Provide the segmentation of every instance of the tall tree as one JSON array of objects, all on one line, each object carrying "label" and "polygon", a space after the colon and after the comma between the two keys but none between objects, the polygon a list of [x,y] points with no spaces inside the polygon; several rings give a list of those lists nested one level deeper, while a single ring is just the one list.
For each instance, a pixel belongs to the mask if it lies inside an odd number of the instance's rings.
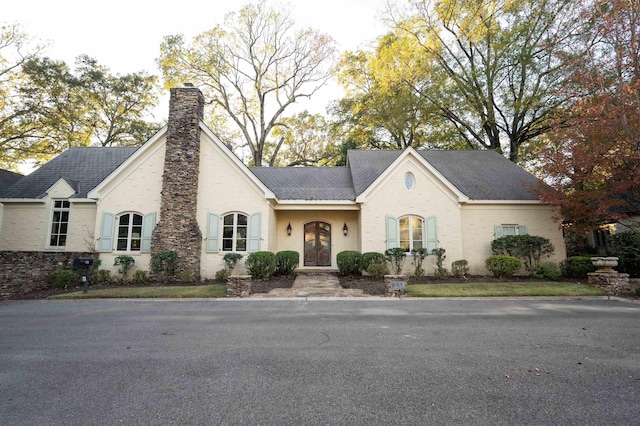
[{"label": "tall tree", "polygon": [[523,148],[550,129],[549,120],[565,99],[556,95],[559,86],[562,82],[562,62],[556,57],[560,49],[569,42],[575,28],[575,17],[571,10],[575,2],[568,0],[411,0],[409,10],[402,12],[390,11],[389,15],[397,31],[403,32],[413,38],[425,60],[431,64],[429,74],[413,87],[426,102],[437,109],[441,118],[466,142],[469,148],[484,148],[507,152],[510,159],[517,163]]},{"label": "tall tree", "polygon": [[542,192],[543,199],[560,207],[564,218],[573,223],[576,228],[589,228],[608,220],[621,220],[640,211],[640,0],[592,0],[584,3],[580,11],[585,23],[578,50],[567,54],[567,66],[565,70],[572,84],[566,92],[573,100],[550,138],[553,143],[541,159],[543,172],[556,190]]},{"label": "tall tree", "polygon": [[[335,42],[330,37],[312,29],[297,29],[289,11],[283,8],[269,7],[265,1],[243,6],[238,12],[227,15],[223,24],[195,37],[188,45],[182,35],[166,36],[161,46],[161,54],[158,61],[163,73],[166,86],[173,86],[188,81],[200,87],[216,108],[222,109],[241,134],[244,146],[250,150],[253,165],[274,164],[281,148],[281,139],[274,138],[273,130],[280,125],[286,110],[300,98],[310,98],[332,75],[335,52]],[[208,122],[219,135],[224,130],[225,123]]]},{"label": "tall tree", "polygon": [[26,145],[23,141],[32,135],[35,129],[24,118],[28,112],[21,103],[17,87],[22,83],[24,76],[21,72],[23,64],[37,57],[42,52],[42,47],[33,42],[26,33],[24,33],[19,25],[0,25],[0,167],[14,169],[18,163],[31,156],[33,151],[37,151],[34,147]]},{"label": "tall tree", "polygon": [[287,117],[282,120],[282,125],[273,130],[274,137],[281,138],[282,142],[281,154],[274,165],[281,166],[318,166],[332,164],[339,155],[339,148],[335,145],[330,126],[326,119],[321,114],[311,114],[306,110],[291,117]]}]

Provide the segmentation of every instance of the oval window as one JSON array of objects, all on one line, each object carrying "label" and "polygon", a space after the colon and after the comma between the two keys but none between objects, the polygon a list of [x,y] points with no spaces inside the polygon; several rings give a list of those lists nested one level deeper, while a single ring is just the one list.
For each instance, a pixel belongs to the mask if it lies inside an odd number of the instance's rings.
[{"label": "oval window", "polygon": [[414,177],[412,173],[408,172],[409,173],[406,173],[404,182],[407,190],[411,190],[414,186]]}]

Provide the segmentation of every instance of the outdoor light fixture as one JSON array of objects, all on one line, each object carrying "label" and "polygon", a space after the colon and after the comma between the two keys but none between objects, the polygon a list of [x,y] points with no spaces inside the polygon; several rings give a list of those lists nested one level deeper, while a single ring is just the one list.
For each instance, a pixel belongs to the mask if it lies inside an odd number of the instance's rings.
[{"label": "outdoor light fixture", "polygon": [[290,222],[289,223],[286,229],[287,231],[287,235],[290,236],[292,231],[292,228]]},{"label": "outdoor light fixture", "polygon": [[348,232],[348,228],[346,223],[345,221],[343,228],[343,232],[344,236],[347,236]]}]

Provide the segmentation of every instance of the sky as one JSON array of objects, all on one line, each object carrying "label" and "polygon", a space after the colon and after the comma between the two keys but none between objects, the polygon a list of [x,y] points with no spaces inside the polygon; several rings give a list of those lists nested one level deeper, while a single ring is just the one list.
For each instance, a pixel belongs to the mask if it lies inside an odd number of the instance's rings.
[{"label": "sky", "polygon": [[[159,46],[165,35],[182,34],[188,39],[223,22],[224,16],[228,13],[239,9],[246,1],[222,0],[197,1],[193,0],[166,1],[132,0],[112,0],[100,3],[74,0],[7,0],[0,10],[0,23],[8,24],[19,23],[30,36],[49,43],[45,55],[73,66],[77,55],[87,54],[115,73],[122,74],[145,71],[151,74],[160,75],[154,60],[159,56]],[[385,32],[385,27],[380,18],[380,13],[384,8],[385,0],[290,0],[295,22],[304,27],[311,27],[331,35],[338,43],[340,51],[364,48]],[[300,106],[321,114],[329,101],[340,97],[340,92],[335,84],[319,91],[309,105]],[[154,113],[156,120],[166,119],[168,95],[164,95],[159,108]]]}]

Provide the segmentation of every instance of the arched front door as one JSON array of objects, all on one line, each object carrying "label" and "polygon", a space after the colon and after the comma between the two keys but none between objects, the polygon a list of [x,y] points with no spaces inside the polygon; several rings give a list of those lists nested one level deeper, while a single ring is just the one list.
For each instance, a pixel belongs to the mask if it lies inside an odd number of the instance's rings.
[{"label": "arched front door", "polygon": [[324,222],[311,222],[304,225],[304,266],[331,266],[331,225]]}]

